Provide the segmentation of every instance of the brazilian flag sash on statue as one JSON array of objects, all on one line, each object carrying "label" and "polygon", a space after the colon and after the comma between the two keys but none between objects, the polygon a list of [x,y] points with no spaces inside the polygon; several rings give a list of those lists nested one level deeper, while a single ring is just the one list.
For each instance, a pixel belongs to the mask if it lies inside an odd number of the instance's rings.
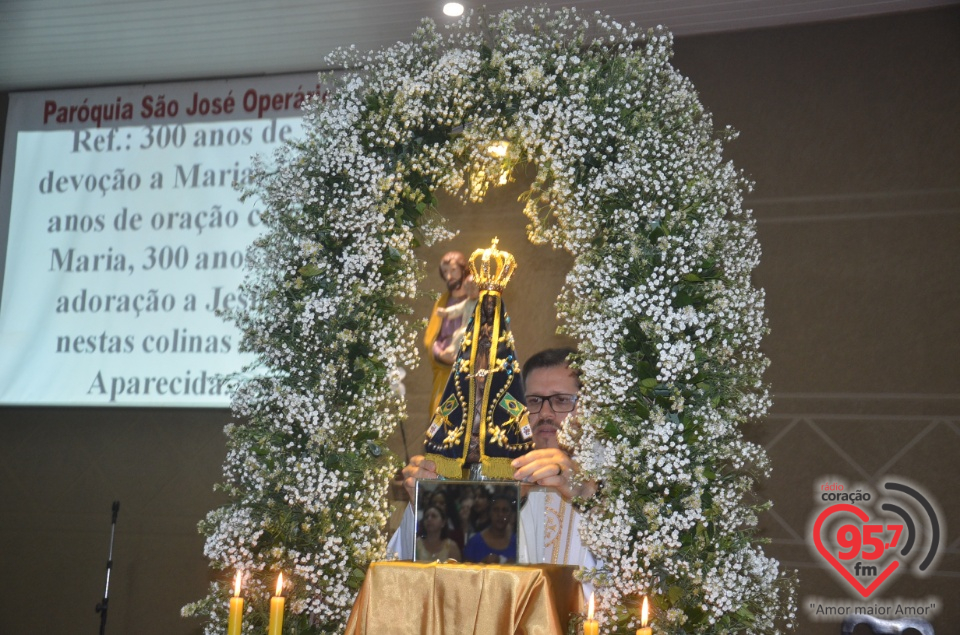
[{"label": "brazilian flag sash on statue", "polygon": [[[510,479],[514,472],[511,461],[533,449],[532,436],[512,333],[509,326],[510,320],[498,291],[486,290],[481,293],[438,406],[434,412],[426,434],[425,449],[426,458],[436,462],[438,475],[452,479],[462,479],[475,424],[479,426],[480,460],[483,475],[489,478]],[[488,359],[477,359],[481,334],[482,308],[487,297],[495,303]],[[485,377],[485,381],[478,382],[478,377]],[[482,393],[476,389],[482,383]]]}]

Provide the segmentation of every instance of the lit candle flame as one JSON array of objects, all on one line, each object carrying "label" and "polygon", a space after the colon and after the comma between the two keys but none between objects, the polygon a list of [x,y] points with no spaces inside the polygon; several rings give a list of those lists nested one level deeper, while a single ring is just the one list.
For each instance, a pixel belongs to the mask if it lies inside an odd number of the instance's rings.
[{"label": "lit candle flame", "polygon": [[281,572],[278,577],[276,596],[280,596],[282,592],[283,582],[282,572]]},{"label": "lit candle flame", "polygon": [[588,616],[587,620],[593,620],[594,614],[594,595],[592,592],[589,601]]},{"label": "lit candle flame", "polygon": [[241,585],[241,573],[238,569],[235,576],[234,587],[234,597],[239,597]]},{"label": "lit candle flame", "polygon": [[641,612],[641,626],[646,627],[648,623],[648,613],[649,613],[647,596],[645,596],[643,600]]}]

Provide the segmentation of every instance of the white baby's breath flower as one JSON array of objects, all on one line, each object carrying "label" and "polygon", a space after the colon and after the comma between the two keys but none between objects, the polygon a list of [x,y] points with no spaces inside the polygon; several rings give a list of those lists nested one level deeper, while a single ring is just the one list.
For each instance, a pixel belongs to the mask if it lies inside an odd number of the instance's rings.
[{"label": "white baby's breath flower", "polygon": [[[756,474],[770,470],[764,450],[742,438],[740,424],[766,415],[771,400],[761,377],[768,363],[758,348],[766,327],[763,292],[750,281],[760,255],[754,222],[742,199],[750,185],[722,155],[724,141],[690,83],[671,66],[672,36],[661,29],[644,30],[597,15],[541,7],[465,17],[443,29],[426,20],[411,40],[367,55],[350,48],[331,55],[330,64],[357,70],[330,79],[336,89],[304,104],[305,141],[256,160],[250,193],[262,199],[265,233],[249,251],[245,295],[253,301],[232,315],[257,362],[241,380],[234,395],[223,487],[231,502],[207,516],[205,553],[217,568],[244,571],[250,602],[265,602],[278,569],[291,576],[289,610],[308,617],[311,633],[342,632],[362,573],[371,561],[385,558],[386,486],[396,467],[387,457],[386,440],[406,414],[397,378],[417,364],[418,321],[405,316],[405,301],[417,296],[422,270],[413,245],[443,240],[452,234],[433,206],[437,189],[465,200],[478,200],[518,163],[529,163],[534,174],[524,207],[530,240],[567,251],[575,258],[556,306],[564,331],[579,342],[582,389],[575,429],[564,429],[562,439],[573,446],[583,475],[604,482],[603,494],[591,502],[580,537],[604,566],[579,574],[597,584],[597,617],[606,627],[641,595],[653,595],[663,609],[657,631],[718,632],[774,633],[795,615],[795,593],[775,562],[750,541],[757,513],[745,500]],[[185,611],[209,616],[206,633],[223,631],[226,581]],[[505,158],[489,154],[491,141],[510,141]]]}]

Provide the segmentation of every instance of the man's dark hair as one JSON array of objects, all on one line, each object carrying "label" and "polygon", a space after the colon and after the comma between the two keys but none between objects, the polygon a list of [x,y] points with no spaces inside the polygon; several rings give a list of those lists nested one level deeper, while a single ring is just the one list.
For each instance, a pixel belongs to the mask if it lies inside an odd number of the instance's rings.
[{"label": "man's dark hair", "polygon": [[[577,353],[574,349],[567,347],[546,349],[535,354],[526,360],[522,368],[522,376],[525,381],[531,372],[535,370],[569,365],[570,358]],[[579,387],[579,373],[575,372],[575,373]]]}]

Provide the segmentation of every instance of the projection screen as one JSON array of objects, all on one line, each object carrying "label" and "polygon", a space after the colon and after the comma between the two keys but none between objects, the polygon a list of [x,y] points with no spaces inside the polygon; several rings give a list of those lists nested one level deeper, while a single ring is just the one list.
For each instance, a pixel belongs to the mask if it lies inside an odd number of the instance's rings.
[{"label": "projection screen", "polygon": [[253,154],[269,157],[280,144],[302,134],[298,108],[306,95],[323,91],[314,74],[25,93],[10,95],[0,188],[0,405],[226,407],[230,388],[219,376],[238,371],[247,360],[238,352],[238,332],[216,312],[248,301],[237,290],[243,274],[244,252],[258,232],[257,199],[241,203],[234,183],[245,183]]}]

